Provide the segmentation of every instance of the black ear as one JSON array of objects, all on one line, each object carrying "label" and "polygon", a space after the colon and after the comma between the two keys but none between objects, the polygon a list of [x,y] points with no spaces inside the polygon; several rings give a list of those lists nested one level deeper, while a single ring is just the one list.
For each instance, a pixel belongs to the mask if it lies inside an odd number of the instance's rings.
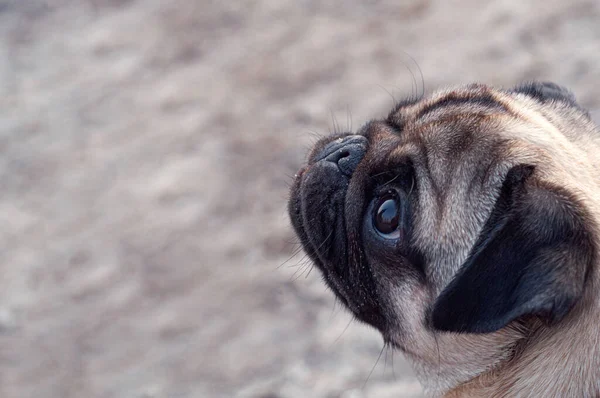
[{"label": "black ear", "polygon": [[551,324],[562,319],[582,295],[588,271],[595,255],[595,242],[591,228],[592,220],[587,218],[583,206],[563,190],[533,181],[533,167],[519,165],[508,173],[495,207],[468,259],[454,279],[439,296],[430,314],[432,326],[437,330],[472,333],[486,333],[496,331],[523,315],[535,315]]},{"label": "black ear", "polygon": [[514,93],[522,93],[538,100],[543,103],[551,101],[561,101],[575,107],[580,108],[574,95],[570,90],[557,84],[550,82],[526,82],[508,91]]}]

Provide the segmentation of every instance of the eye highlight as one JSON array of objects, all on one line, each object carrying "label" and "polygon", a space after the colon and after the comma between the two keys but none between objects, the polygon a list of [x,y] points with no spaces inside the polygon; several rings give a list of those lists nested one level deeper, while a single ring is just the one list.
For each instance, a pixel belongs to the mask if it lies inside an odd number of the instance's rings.
[{"label": "eye highlight", "polygon": [[377,232],[383,237],[387,239],[396,239],[400,236],[399,228],[401,220],[401,206],[400,199],[397,193],[393,191],[390,191],[381,196],[377,201],[374,207],[373,224]]}]

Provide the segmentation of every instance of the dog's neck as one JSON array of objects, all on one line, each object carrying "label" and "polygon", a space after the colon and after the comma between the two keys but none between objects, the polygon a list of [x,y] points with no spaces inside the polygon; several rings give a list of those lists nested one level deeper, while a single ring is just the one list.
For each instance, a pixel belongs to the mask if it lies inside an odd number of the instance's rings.
[{"label": "dog's neck", "polygon": [[600,300],[598,296],[600,277],[596,271],[596,277],[590,284],[587,294],[566,319],[562,323],[551,328],[539,326],[526,338],[521,342],[517,353],[513,358],[493,369],[483,373],[445,393],[444,398],[467,397],[504,397],[527,396],[562,397],[585,397],[600,396],[600,336],[598,330],[600,323]]}]

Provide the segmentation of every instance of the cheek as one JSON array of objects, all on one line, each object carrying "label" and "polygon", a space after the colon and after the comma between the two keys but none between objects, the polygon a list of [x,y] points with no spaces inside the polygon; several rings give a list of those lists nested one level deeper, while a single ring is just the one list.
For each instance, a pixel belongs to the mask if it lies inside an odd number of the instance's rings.
[{"label": "cheek", "polygon": [[394,317],[397,321],[395,328],[391,329],[389,338],[402,349],[408,352],[417,352],[422,350],[422,345],[426,343],[429,339],[425,337],[430,335],[425,324],[427,309],[431,306],[432,300],[432,294],[426,286],[414,280],[405,280],[389,288],[390,296],[390,302],[394,313]]}]

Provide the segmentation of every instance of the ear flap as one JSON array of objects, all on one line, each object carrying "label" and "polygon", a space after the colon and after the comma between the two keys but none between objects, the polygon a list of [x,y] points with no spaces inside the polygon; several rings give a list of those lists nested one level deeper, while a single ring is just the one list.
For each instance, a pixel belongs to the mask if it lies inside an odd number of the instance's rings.
[{"label": "ear flap", "polygon": [[564,102],[579,109],[580,107],[573,93],[566,88],[551,82],[526,82],[508,91],[511,92],[524,94],[536,99],[541,102],[544,103],[551,101],[559,101]]},{"label": "ear flap", "polygon": [[471,254],[455,278],[440,295],[434,305],[431,315],[432,326],[437,330],[472,333],[486,333],[496,331],[523,315],[536,315],[551,324],[562,319],[582,295],[587,274],[595,254],[595,242],[590,231],[591,220],[587,219],[583,207],[560,188],[544,186],[532,181],[533,168],[529,166],[518,166],[509,172],[503,185],[499,199]]}]

